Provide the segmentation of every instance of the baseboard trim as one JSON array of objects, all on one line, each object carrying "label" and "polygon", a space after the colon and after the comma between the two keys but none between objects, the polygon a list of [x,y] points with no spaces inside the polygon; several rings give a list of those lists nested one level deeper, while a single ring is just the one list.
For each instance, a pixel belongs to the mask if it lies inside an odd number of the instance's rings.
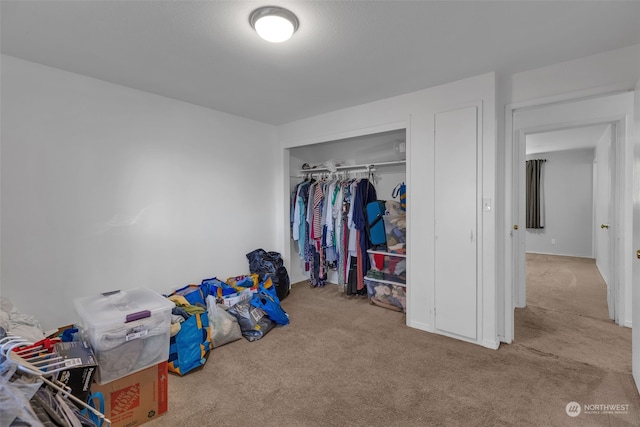
[{"label": "baseboard trim", "polygon": [[632,329],[632,321],[625,321],[623,326]]},{"label": "baseboard trim", "polygon": [[433,332],[436,334],[448,337],[457,340],[477,345],[482,346],[484,346],[482,342],[477,339],[475,339],[461,335],[460,335],[442,330],[437,329]]},{"label": "baseboard trim", "polygon": [[499,343],[511,344],[514,341],[510,340],[507,340],[504,336],[500,336],[499,339]]},{"label": "baseboard trim", "polygon": [[498,349],[500,344],[499,341],[487,340],[483,340],[482,345],[487,348],[494,350],[496,350]]},{"label": "baseboard trim", "polygon": [[603,274],[603,269],[597,259],[596,258],[596,263],[595,263],[598,270],[604,281],[607,286],[607,291],[609,294],[610,289],[609,282],[608,278]]},{"label": "baseboard trim", "polygon": [[433,333],[434,331],[431,325],[425,323],[413,321],[407,321],[407,326],[413,328],[421,330],[428,332]]},{"label": "baseboard trim", "polygon": [[526,251],[526,254],[546,255],[557,256],[565,257],[578,258],[582,258],[594,260],[595,259],[593,256],[575,255],[566,254],[554,253],[542,252],[530,251]]}]

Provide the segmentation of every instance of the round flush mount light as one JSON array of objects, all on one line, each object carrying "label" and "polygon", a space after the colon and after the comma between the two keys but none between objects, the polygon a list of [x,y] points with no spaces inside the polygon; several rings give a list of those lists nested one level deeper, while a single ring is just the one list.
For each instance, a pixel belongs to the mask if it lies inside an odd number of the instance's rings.
[{"label": "round flush mount light", "polygon": [[288,10],[277,6],[267,6],[256,9],[252,12],[249,18],[250,24],[256,31],[260,37],[270,42],[277,43],[288,40],[299,27],[299,22],[296,16]]}]

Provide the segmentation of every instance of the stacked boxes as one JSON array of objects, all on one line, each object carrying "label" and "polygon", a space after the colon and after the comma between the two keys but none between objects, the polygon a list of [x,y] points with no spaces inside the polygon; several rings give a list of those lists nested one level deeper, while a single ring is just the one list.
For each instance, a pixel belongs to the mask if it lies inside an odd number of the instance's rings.
[{"label": "stacked boxes", "polygon": [[371,302],[377,305],[397,311],[406,311],[406,255],[369,250],[368,253],[372,266],[364,280],[367,287],[368,295]]},{"label": "stacked boxes", "polygon": [[167,411],[168,405],[168,376],[167,363],[166,361],[103,385],[93,385],[92,394],[101,393],[104,399],[105,408],[104,414],[112,422],[111,427],[130,427],[137,426],[156,418]]}]

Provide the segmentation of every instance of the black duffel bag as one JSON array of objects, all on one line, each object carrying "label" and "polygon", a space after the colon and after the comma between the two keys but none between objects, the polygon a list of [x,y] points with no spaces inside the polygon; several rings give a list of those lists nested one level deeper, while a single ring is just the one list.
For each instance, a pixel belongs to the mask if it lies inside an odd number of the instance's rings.
[{"label": "black duffel bag", "polygon": [[251,274],[258,274],[261,283],[266,277],[270,277],[273,283],[276,287],[276,292],[279,299],[282,300],[289,294],[290,281],[289,276],[280,253],[276,252],[268,252],[262,249],[257,249],[245,255],[249,262],[249,266]]}]

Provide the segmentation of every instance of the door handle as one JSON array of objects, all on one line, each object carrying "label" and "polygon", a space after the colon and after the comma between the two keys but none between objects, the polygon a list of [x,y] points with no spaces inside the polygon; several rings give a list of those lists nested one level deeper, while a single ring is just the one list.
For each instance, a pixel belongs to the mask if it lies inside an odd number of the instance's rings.
[{"label": "door handle", "polygon": [[601,224],[601,229],[607,229],[609,228],[609,224]]}]

